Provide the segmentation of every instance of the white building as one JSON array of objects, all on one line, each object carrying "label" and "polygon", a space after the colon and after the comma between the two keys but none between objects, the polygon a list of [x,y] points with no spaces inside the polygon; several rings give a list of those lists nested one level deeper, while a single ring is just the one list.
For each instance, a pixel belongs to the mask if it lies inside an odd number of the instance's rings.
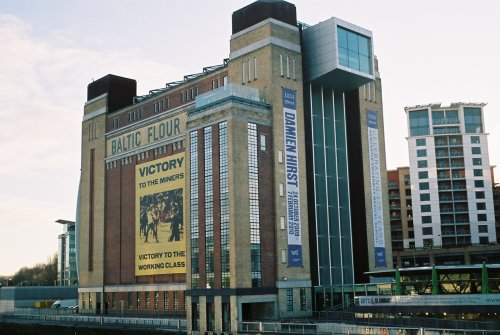
[{"label": "white building", "polygon": [[409,150],[411,190],[413,211],[414,239],[405,239],[404,248],[446,247],[496,243],[495,221],[492,188],[492,178],[488,150],[487,135],[485,131],[483,113],[484,103],[452,103],[449,107],[438,104],[421,105],[405,108],[409,132],[408,142]]}]

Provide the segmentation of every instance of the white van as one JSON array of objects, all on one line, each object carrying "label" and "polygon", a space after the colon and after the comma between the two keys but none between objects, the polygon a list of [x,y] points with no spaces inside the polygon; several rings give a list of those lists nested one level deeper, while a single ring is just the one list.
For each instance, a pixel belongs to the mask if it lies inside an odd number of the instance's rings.
[{"label": "white van", "polygon": [[51,307],[51,309],[66,308],[68,308],[73,307],[78,305],[78,300],[76,299],[68,299],[66,300],[58,300],[53,303]]}]

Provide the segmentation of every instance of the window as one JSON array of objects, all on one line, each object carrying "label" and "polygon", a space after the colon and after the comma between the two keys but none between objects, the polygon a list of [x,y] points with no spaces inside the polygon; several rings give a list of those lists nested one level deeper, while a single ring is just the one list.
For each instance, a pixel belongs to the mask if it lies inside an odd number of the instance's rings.
[{"label": "window", "polygon": [[337,25],[338,43],[339,65],[358,71],[369,74],[372,74],[371,48],[371,39],[368,37],[351,31]]},{"label": "window", "polygon": [[479,239],[479,243],[483,245],[485,245],[489,243],[488,237],[486,236],[480,236]]},{"label": "window", "polygon": [[476,198],[477,199],[485,199],[485,192],[483,191],[477,191],[475,192]]},{"label": "window", "polygon": [[430,194],[428,193],[421,193],[420,196],[420,201],[430,201]]},{"label": "window", "polygon": [[422,223],[424,224],[428,224],[432,223],[432,217],[430,216],[422,216]]},{"label": "window", "polygon": [[282,216],[280,218],[280,226],[281,230],[285,230],[286,228],[285,222],[285,218],[286,217]]},{"label": "window", "polygon": [[479,144],[480,142],[480,137],[478,136],[471,136],[471,143],[474,144]]},{"label": "window", "polygon": [[488,226],[486,225],[479,225],[478,228],[478,232],[481,233],[488,233]]},{"label": "window", "polygon": [[267,149],[266,139],[266,135],[261,134],[260,137],[260,147],[261,151],[266,151]]},{"label": "window", "polygon": [[433,234],[433,230],[432,227],[423,227],[422,230],[422,234],[425,235],[431,235]]},{"label": "window", "polygon": [[293,311],[293,289],[291,288],[287,288],[286,295],[287,307],[287,311]]},{"label": "window", "polygon": [[117,118],[113,118],[112,128],[118,128],[119,126],[119,117],[115,117]]},{"label": "window", "polygon": [[431,212],[431,205],[421,205],[421,212]]},{"label": "window", "polygon": [[481,108],[478,108],[464,107],[464,114],[465,132],[468,133],[482,133]]},{"label": "window", "polygon": [[478,220],[479,221],[487,221],[487,214],[477,214]]},{"label": "window", "polygon": [[421,182],[423,183],[419,183],[419,189],[422,190],[429,190],[429,183],[427,182]]},{"label": "window", "polygon": [[432,248],[433,244],[433,239],[429,238],[431,239],[423,239],[423,243],[424,247],[427,247]]},{"label": "window", "polygon": [[419,179],[428,179],[428,171],[419,171],[418,173]]},{"label": "window", "polygon": [[133,307],[133,294],[132,292],[128,292],[128,298],[127,296],[128,304],[128,309],[132,309]]},{"label": "window", "polygon": [[430,135],[429,121],[428,112],[427,108],[422,110],[418,110],[409,112],[410,134],[410,136],[415,136]]},{"label": "window", "polygon": [[472,147],[471,150],[472,148],[472,153],[473,155],[480,154],[481,154],[481,147]]},{"label": "window", "polygon": [[242,84],[246,83],[245,82],[245,77],[246,79],[245,72],[246,67],[245,62],[242,62]]},{"label": "window", "polygon": [[[255,56],[254,59],[254,80],[257,80],[257,61]],[[225,77],[226,79],[228,78],[226,77]]]},{"label": "window", "polygon": [[173,292],[174,304],[174,310],[178,310],[179,308],[178,292],[176,291]]},{"label": "window", "polygon": [[286,66],[287,78],[290,78],[290,67],[289,56],[287,56],[286,59]]},{"label": "window", "polygon": [[141,299],[140,292],[136,292],[136,309],[140,309],[141,308],[140,304],[141,306]]},{"label": "window", "polygon": [[150,309],[150,292],[145,292],[145,309],[148,310]]},{"label": "window", "polygon": [[475,180],[474,183],[476,188],[483,188],[484,186],[484,181],[482,180]]},{"label": "window", "polygon": [[251,70],[251,65],[252,63],[250,59],[248,61],[248,82],[252,81],[251,80],[252,71]]},{"label": "window", "polygon": [[416,146],[425,146],[426,144],[426,139],[424,138],[419,138],[421,139],[416,139]]},{"label": "window", "polygon": [[280,74],[283,78],[284,75],[283,66],[283,56],[284,55],[280,54]]},{"label": "window", "polygon": [[293,58],[292,61],[292,79],[295,80],[296,80],[296,65],[295,58]]},{"label": "window", "polygon": [[427,156],[427,152],[426,149],[420,149],[418,150],[417,151],[417,157],[425,157]]},{"label": "window", "polygon": [[479,176],[483,176],[483,172],[482,169],[475,169],[473,170],[474,176],[478,177]]},{"label": "window", "polygon": [[164,291],[163,300],[163,308],[164,310],[168,310],[169,300],[169,293],[168,291]]},{"label": "window", "polygon": [[421,160],[417,161],[418,168],[427,168],[428,166],[427,160]]},{"label": "window", "polygon": [[409,189],[405,189],[405,196],[411,196],[411,189],[407,188]]},{"label": "window", "polygon": [[212,80],[212,90],[216,89],[215,88],[215,80]]},{"label": "window", "polygon": [[482,159],[480,158],[473,158],[473,165],[477,166],[481,166],[482,164]]},{"label": "window", "polygon": [[111,295],[111,309],[116,309],[116,292],[112,292]]},{"label": "window", "polygon": [[306,290],[305,288],[300,288],[300,309],[304,311],[305,310],[307,309]]},{"label": "window", "polygon": [[159,308],[159,293],[160,292],[156,291],[154,293],[154,310],[158,310]]},{"label": "window", "polygon": [[477,210],[486,210],[486,204],[483,202],[480,202],[476,203]]}]

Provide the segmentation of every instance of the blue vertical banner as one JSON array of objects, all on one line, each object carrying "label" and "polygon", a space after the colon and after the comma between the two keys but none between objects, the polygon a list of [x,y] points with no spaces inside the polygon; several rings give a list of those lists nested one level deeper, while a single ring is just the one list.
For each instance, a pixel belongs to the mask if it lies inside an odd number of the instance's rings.
[{"label": "blue vertical banner", "polygon": [[369,153],[370,179],[372,202],[372,214],[374,237],[375,266],[380,267],[386,267],[385,241],[384,232],[383,209],[382,186],[380,168],[379,145],[377,111],[367,110],[368,145]]},{"label": "blue vertical banner", "polygon": [[302,256],[301,228],[300,196],[299,183],[299,157],[298,148],[297,125],[296,96],[296,91],[286,88],[282,88],[283,105],[284,127],[285,169],[286,183],[285,187],[286,197],[287,224],[288,246],[288,267],[300,267],[303,265]]}]

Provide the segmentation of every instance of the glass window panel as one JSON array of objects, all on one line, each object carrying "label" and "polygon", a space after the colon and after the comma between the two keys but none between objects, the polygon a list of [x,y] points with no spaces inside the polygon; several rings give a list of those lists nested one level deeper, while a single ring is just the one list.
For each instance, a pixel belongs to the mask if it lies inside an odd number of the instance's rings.
[{"label": "glass window panel", "polygon": [[347,40],[347,34],[348,34],[346,30],[342,29],[339,26],[338,31],[338,46],[343,48],[347,49],[348,45]]},{"label": "glass window panel", "polygon": [[418,164],[418,168],[426,168],[428,167],[427,160],[420,160],[416,163]]},{"label": "glass window panel", "polygon": [[370,50],[369,43],[369,39],[363,36],[359,35],[358,36],[358,46],[360,55],[369,56],[370,56]]},{"label": "glass window panel", "polygon": [[358,35],[354,33],[350,32],[347,33],[348,43],[348,50],[353,52],[357,54],[359,53]]},{"label": "glass window panel", "polygon": [[348,63],[349,63],[348,67],[355,70],[359,71],[360,69],[359,59],[359,55],[355,52],[350,50],[348,52]]},{"label": "glass window panel", "polygon": [[481,148],[479,147],[474,147],[470,148],[472,149],[472,154],[481,154]]}]

